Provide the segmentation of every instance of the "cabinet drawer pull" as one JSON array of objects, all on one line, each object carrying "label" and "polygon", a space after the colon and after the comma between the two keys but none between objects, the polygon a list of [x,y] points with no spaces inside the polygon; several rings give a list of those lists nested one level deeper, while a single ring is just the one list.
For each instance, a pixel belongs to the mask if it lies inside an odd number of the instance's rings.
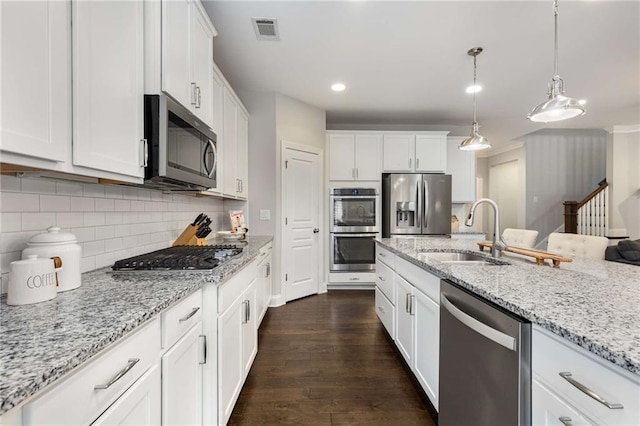
[{"label": "cabinet drawer pull", "polygon": [[560,372],[559,375],[575,387],[593,399],[604,405],[610,409],[624,409],[623,405],[618,403],[611,403],[607,401],[596,393],[581,383],[572,378],[572,372]]},{"label": "cabinet drawer pull", "polygon": [[380,254],[379,252],[379,256],[382,257],[386,257],[386,254],[381,252]]},{"label": "cabinet drawer pull", "polygon": [[382,281],[386,281],[386,279],[384,277],[380,276],[377,277]]},{"label": "cabinet drawer pull", "polygon": [[202,340],[203,344],[202,357],[202,361],[198,363],[200,364],[206,364],[207,360],[207,344],[206,335],[199,335],[199,336]]},{"label": "cabinet drawer pull", "polygon": [[200,307],[196,307],[192,309],[193,310],[183,317],[179,319],[179,322],[183,322],[188,320],[196,314],[200,309]]},{"label": "cabinet drawer pull", "polygon": [[145,169],[148,165],[148,159],[149,155],[148,148],[148,140],[146,139],[141,139],[142,144],[143,148],[143,160],[142,167],[145,167]]},{"label": "cabinet drawer pull", "polygon": [[195,82],[191,82],[190,87],[191,85],[191,99],[190,104],[192,105],[196,105],[196,90],[197,86]]},{"label": "cabinet drawer pull", "polygon": [[416,158],[416,169],[419,169],[419,158]]},{"label": "cabinet drawer pull", "polygon": [[352,277],[350,278],[349,279],[349,280],[354,281],[358,281],[361,279],[357,277]]},{"label": "cabinet drawer pull", "polygon": [[563,425],[567,426],[571,426],[572,424],[572,420],[570,417],[562,416],[564,417],[559,417],[558,419]]},{"label": "cabinet drawer pull", "polygon": [[378,306],[378,310],[383,314],[385,314],[386,313],[383,307],[382,306]]},{"label": "cabinet drawer pull", "polygon": [[133,358],[129,359],[127,365],[113,376],[108,382],[107,384],[98,385],[94,386],[94,390],[102,390],[107,389],[121,378],[135,366],[140,360],[139,358]]}]

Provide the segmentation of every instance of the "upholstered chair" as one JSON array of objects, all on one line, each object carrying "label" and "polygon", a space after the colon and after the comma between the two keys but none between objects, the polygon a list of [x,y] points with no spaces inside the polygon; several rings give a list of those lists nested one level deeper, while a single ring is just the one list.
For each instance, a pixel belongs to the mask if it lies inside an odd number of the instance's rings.
[{"label": "upholstered chair", "polygon": [[550,233],[548,240],[548,244],[547,251],[564,255],[590,258],[595,259],[604,259],[604,254],[609,242],[608,238],[597,236],[593,236],[576,234],[560,233]]},{"label": "upholstered chair", "polygon": [[504,243],[511,247],[528,248],[532,248],[535,246],[538,235],[538,231],[532,230],[523,229],[505,228],[502,234],[502,239]]}]

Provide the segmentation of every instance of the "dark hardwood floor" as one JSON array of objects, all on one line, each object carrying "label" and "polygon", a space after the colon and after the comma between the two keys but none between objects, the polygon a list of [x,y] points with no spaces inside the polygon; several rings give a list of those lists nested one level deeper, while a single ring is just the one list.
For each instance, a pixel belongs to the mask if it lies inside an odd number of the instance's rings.
[{"label": "dark hardwood floor", "polygon": [[259,351],[229,422],[230,425],[275,425],[286,424],[311,425],[436,425],[388,339],[374,311],[374,291],[333,291],[326,294],[308,297],[268,311],[259,332]]}]

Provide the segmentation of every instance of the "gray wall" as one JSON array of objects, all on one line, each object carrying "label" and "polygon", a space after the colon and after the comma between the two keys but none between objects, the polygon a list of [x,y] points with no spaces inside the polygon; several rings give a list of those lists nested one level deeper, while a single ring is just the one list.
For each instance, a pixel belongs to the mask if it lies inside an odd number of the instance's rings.
[{"label": "gray wall", "polygon": [[563,224],[564,201],[572,200],[579,201],[595,189],[597,185],[606,175],[606,151],[607,133],[600,129],[545,129],[521,137],[525,143],[526,157],[526,228],[540,231],[539,242]]}]

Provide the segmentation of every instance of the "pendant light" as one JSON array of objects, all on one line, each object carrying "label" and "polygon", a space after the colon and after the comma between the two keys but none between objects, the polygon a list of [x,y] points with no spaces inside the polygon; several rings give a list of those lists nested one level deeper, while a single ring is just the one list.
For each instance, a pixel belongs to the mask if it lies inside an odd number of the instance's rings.
[{"label": "pendant light", "polygon": [[[471,151],[491,148],[491,145],[486,138],[478,134],[478,126],[476,114],[476,90],[473,93],[473,110],[474,114],[471,134],[470,137],[461,142],[458,148],[461,150]],[[474,87],[477,87],[476,79],[477,77],[476,57],[483,51],[482,47],[476,47],[471,49],[466,53],[469,55],[474,57]]]},{"label": "pendant light", "polygon": [[557,0],[554,0],[553,4],[555,29],[554,44],[554,75],[548,86],[548,99],[535,107],[527,117],[530,120],[536,122],[552,122],[564,120],[585,114],[586,110],[576,99],[564,96],[563,80],[558,74],[558,7]]}]

